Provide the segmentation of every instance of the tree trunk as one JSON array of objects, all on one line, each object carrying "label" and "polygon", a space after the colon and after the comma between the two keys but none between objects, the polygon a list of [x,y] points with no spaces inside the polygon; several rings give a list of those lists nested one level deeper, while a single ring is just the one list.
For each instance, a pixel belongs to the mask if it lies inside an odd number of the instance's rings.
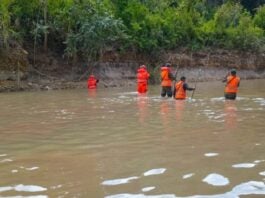
[{"label": "tree trunk", "polygon": [[[47,0],[44,0],[44,11],[43,9],[44,14],[43,12],[44,18],[44,24],[46,28],[47,26]],[[44,36],[44,44],[43,48],[44,46],[44,51],[47,52],[47,48],[48,36],[48,31],[49,30],[45,29]]]}]

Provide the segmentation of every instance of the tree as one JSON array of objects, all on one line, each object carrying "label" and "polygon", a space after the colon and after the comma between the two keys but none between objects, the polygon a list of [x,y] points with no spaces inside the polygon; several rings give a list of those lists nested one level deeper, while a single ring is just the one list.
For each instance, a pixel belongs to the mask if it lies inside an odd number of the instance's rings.
[{"label": "tree", "polygon": [[265,5],[264,5],[260,7],[259,7],[254,17],[254,22],[257,26],[261,28],[265,31]]},{"label": "tree", "polygon": [[11,18],[10,7],[13,1],[11,0],[1,0],[0,7],[0,45],[2,39],[3,47],[7,49],[8,49],[9,46],[8,41],[11,36],[12,36],[13,30],[11,26]]},{"label": "tree", "polygon": [[90,2],[84,2],[84,4],[73,5],[68,12],[75,22],[72,27],[67,37],[65,42],[66,46],[66,53],[70,56],[75,57],[77,53],[81,54],[81,55],[89,60],[99,58],[101,58],[104,53],[108,48],[118,47],[120,46],[116,44],[123,41],[122,40],[126,38],[126,34],[124,32],[124,27],[122,21],[114,18],[108,11],[104,9],[101,3],[97,4],[98,3],[94,4]]}]

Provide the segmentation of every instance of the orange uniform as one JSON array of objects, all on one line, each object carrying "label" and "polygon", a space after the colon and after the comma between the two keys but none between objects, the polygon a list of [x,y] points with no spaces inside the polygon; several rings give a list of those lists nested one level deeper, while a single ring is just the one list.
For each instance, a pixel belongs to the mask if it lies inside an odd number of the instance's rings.
[{"label": "orange uniform", "polygon": [[225,93],[237,93],[239,84],[240,82],[240,78],[236,76],[231,75],[230,74],[227,78],[225,90]]},{"label": "orange uniform", "polygon": [[87,81],[87,88],[90,89],[96,89],[98,80],[96,79],[94,75],[90,75]]},{"label": "orange uniform", "polygon": [[172,85],[172,81],[170,77],[170,68],[168,67],[163,66],[162,68],[161,66],[161,75],[160,73],[161,77],[161,82],[162,80],[161,85],[163,87],[171,87]]},{"label": "orange uniform", "polygon": [[183,86],[184,84],[184,82],[182,81],[178,81],[180,82],[176,83],[175,88],[176,92],[175,95],[175,99],[185,99],[186,97],[186,91]]},{"label": "orange uniform", "polygon": [[144,65],[140,67],[137,71],[137,89],[138,93],[146,93],[148,89],[148,80],[150,76],[150,75],[146,69],[146,68]]}]

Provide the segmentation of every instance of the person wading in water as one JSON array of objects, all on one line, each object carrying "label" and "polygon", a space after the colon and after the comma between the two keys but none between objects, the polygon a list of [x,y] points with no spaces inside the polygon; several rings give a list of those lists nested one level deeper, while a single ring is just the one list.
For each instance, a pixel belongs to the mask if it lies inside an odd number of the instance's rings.
[{"label": "person wading in water", "polygon": [[146,93],[148,90],[148,80],[150,76],[150,75],[147,70],[145,65],[141,65],[139,69],[137,71],[137,89],[138,93]]},{"label": "person wading in water", "polygon": [[100,80],[96,79],[94,75],[90,75],[87,81],[87,88],[90,89],[96,89],[97,85],[97,84],[99,81]]},{"label": "person wading in water", "polygon": [[187,83],[184,81],[186,81],[186,77],[184,76],[183,75],[180,79],[180,81],[175,84],[174,93],[174,98],[178,100],[182,100],[186,99],[186,93],[187,89],[188,91],[192,91],[196,89],[194,88],[189,87]]},{"label": "person wading in water", "polygon": [[172,97],[172,80],[174,80],[174,77],[172,73],[171,72],[170,68],[171,64],[170,63],[166,63],[166,65],[163,65],[161,68],[161,74],[160,72],[161,80],[161,85],[162,89],[161,92],[161,96],[164,97],[167,95],[168,97]]},{"label": "person wading in water", "polygon": [[225,89],[224,93],[225,99],[231,100],[235,100],[237,95],[239,84],[240,86],[240,79],[236,74],[236,70],[234,69],[232,69],[230,73],[230,75],[229,75],[222,81],[226,83]]}]

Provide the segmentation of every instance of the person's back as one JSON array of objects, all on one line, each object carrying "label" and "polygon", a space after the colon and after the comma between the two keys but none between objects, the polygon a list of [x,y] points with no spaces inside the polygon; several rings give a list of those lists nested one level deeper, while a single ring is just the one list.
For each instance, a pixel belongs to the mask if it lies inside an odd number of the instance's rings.
[{"label": "person's back", "polygon": [[137,71],[137,91],[140,93],[146,93],[148,89],[148,80],[150,76],[150,75],[146,69],[146,66],[145,65],[141,65],[139,69]]},{"label": "person's back", "polygon": [[174,78],[170,70],[170,66],[171,66],[168,62],[164,67],[164,64],[161,68],[161,74],[160,72],[161,81],[161,85],[162,89],[161,92],[161,96],[164,97],[167,95],[168,97],[172,97],[172,88],[171,90],[172,82],[173,78]]},{"label": "person's back", "polygon": [[175,84],[174,95],[175,99],[179,100],[183,100],[186,99],[186,91],[189,90],[187,91],[192,91],[196,89],[194,88],[190,88],[186,82],[184,81],[186,81],[186,77],[182,76],[180,80],[180,81]]},{"label": "person's back", "polygon": [[183,87],[184,83],[184,82],[180,80],[180,81],[176,83],[175,88],[175,99],[185,99],[186,97],[186,93]]},{"label": "person's back", "polygon": [[87,88],[90,89],[96,89],[98,81],[95,77],[94,75],[90,75],[87,81]]},{"label": "person's back", "polygon": [[233,100],[236,99],[237,94],[239,85],[240,85],[240,79],[236,74],[236,70],[234,69],[232,69],[230,75],[226,77],[226,79],[222,82],[226,82],[225,91],[224,90],[225,94],[225,99]]}]

